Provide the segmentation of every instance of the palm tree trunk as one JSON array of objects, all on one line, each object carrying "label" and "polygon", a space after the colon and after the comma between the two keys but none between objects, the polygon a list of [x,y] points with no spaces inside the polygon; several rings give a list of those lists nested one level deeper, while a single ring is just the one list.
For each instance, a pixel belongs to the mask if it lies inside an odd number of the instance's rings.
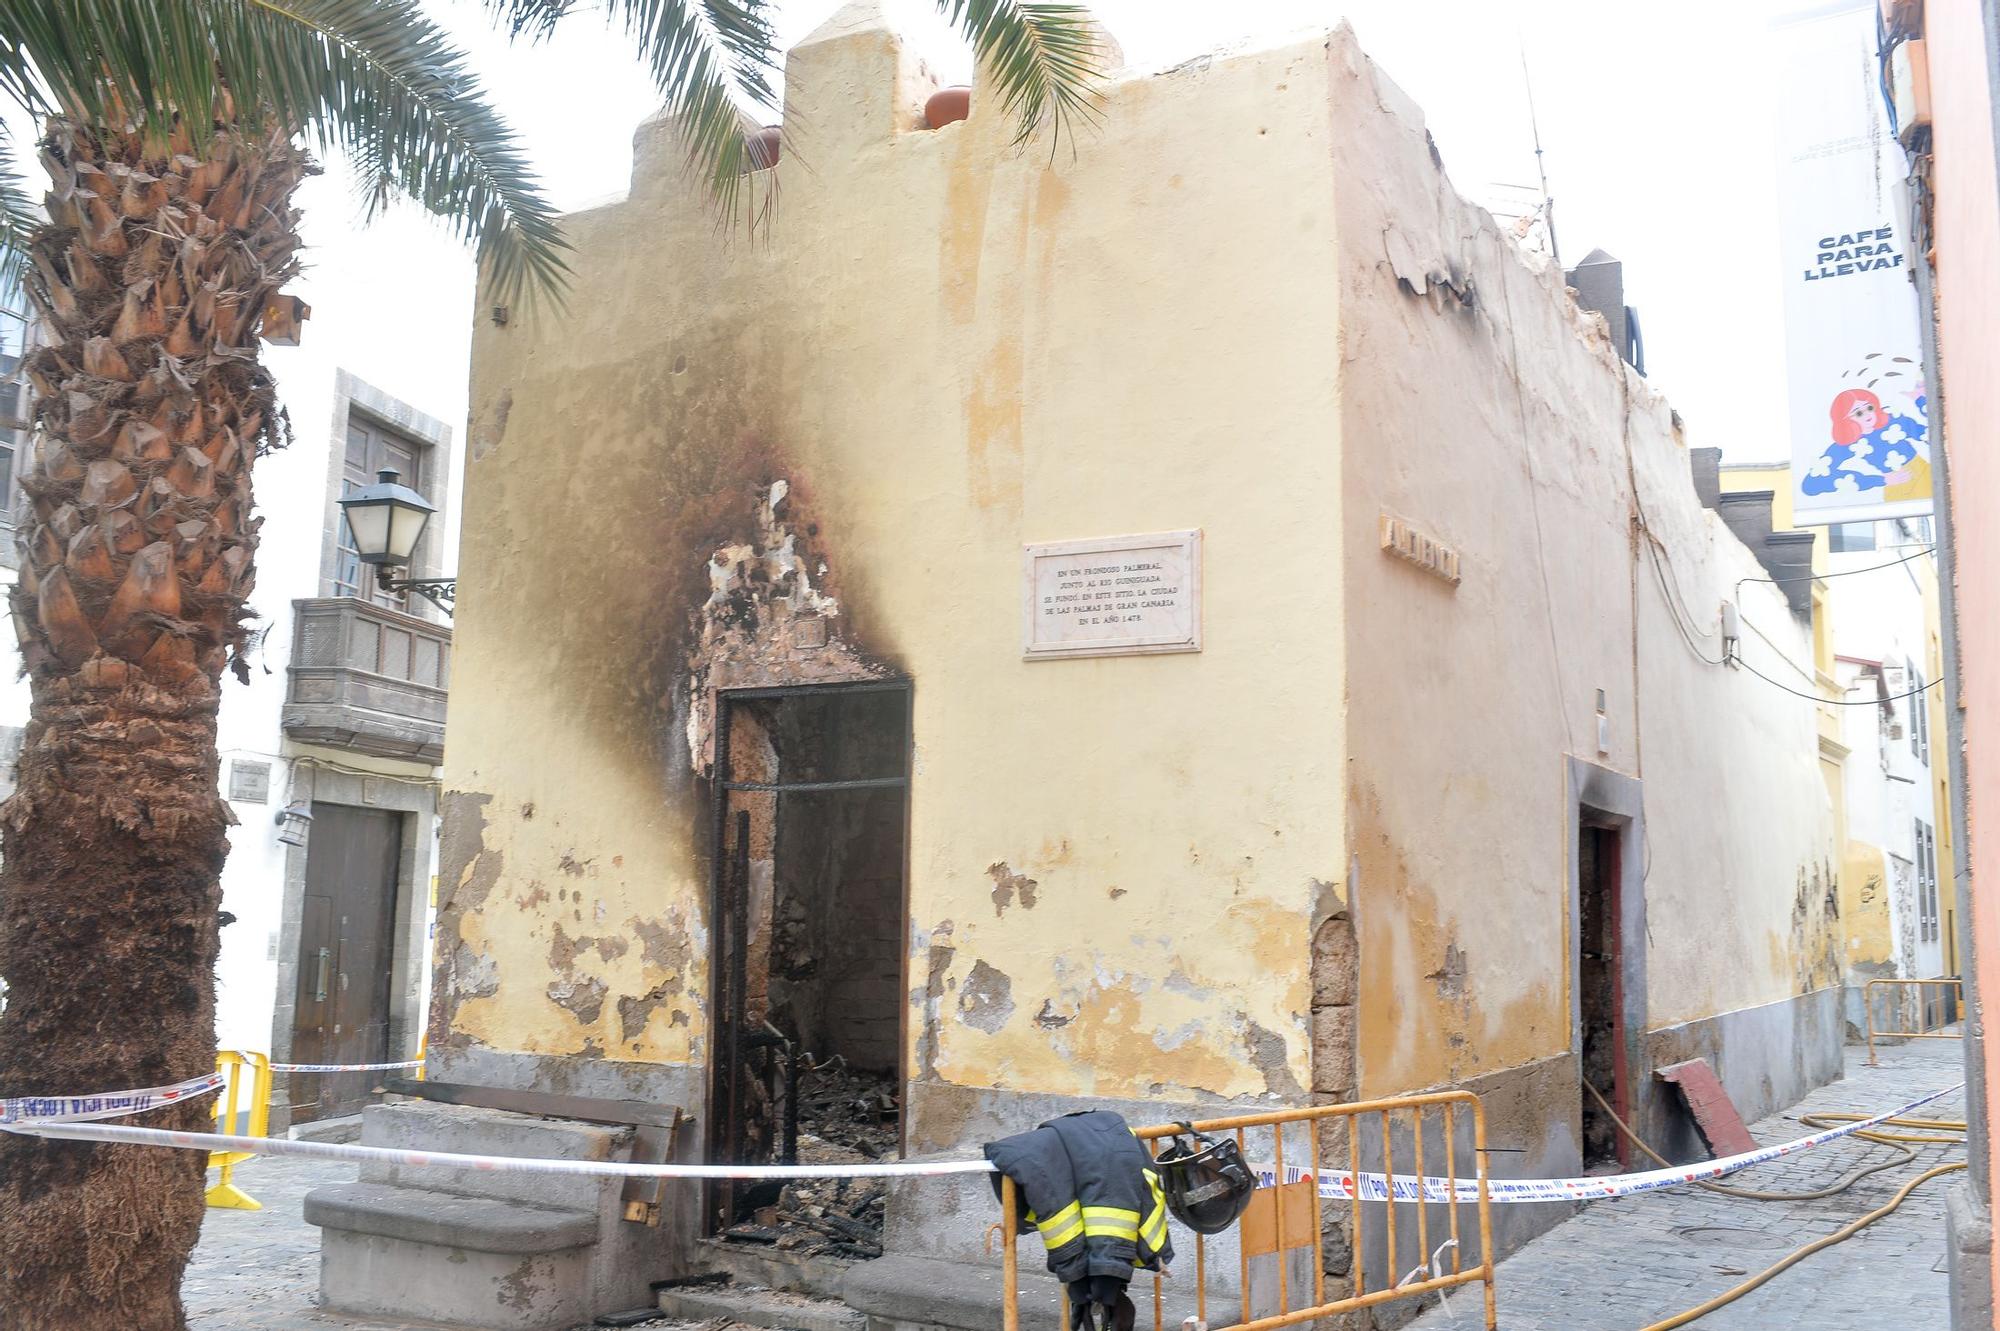
[{"label": "palm tree trunk", "polygon": [[[150,143],[120,131],[53,120],[44,141],[52,222],[35,237],[28,283],[47,341],[29,360],[39,438],[16,519],[21,565],[10,601],[33,697],[14,795],[0,810],[0,971],[9,989],[0,1027],[0,1096],[79,1093],[176,1082],[212,1068],[221,871],[229,813],[219,794],[216,731],[220,676],[242,644],[258,522],[251,514],[251,463],[285,428],[257,343],[267,301],[296,270],[297,218],[289,199],[311,166],[285,135],[224,129],[206,143]],[[204,1156],[185,1150],[52,1142],[0,1133],[0,1328],[10,1331],[98,1328],[173,1331],[185,1325],[178,1285],[202,1221]],[[202,1130],[210,1109],[201,1102],[147,1114],[147,1125]]]}]

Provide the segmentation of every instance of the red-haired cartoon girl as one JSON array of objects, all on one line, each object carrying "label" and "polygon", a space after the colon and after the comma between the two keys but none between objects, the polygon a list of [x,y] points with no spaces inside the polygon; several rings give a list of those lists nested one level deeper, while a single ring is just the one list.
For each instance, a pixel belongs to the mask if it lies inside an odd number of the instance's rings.
[{"label": "red-haired cartoon girl", "polygon": [[1921,383],[1909,399],[1912,410],[1904,411],[1885,407],[1876,393],[1859,387],[1840,391],[1829,408],[1832,443],[1801,480],[1801,490],[1808,495],[1879,490],[1909,482],[1912,465],[1923,460],[1927,442],[1927,399]]}]

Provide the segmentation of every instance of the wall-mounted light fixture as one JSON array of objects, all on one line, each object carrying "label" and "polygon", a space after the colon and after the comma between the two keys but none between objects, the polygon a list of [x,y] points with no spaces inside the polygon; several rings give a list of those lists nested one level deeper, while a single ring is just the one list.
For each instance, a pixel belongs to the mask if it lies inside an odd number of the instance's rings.
[{"label": "wall-mounted light fixture", "polygon": [[309,826],[313,816],[309,805],[302,801],[294,801],[276,813],[273,820],[281,827],[278,838],[281,844],[293,846],[303,846],[307,844]]},{"label": "wall-mounted light fixture", "polygon": [[339,499],[360,562],[376,568],[378,586],[386,592],[414,591],[432,601],[449,615],[453,612],[456,579],[397,579],[392,570],[408,565],[435,507],[414,489],[400,484],[396,469],[379,470],[377,483],[355,491]]}]

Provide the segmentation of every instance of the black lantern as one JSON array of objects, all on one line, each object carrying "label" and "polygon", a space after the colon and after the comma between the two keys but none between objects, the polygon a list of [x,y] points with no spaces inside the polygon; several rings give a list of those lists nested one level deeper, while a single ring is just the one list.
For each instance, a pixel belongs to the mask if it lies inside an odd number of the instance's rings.
[{"label": "black lantern", "polygon": [[391,570],[408,565],[435,507],[414,489],[401,484],[396,469],[382,469],[375,484],[354,491],[339,500],[360,562],[376,568],[378,585],[385,591],[415,590],[450,613],[455,596],[455,579],[396,579]]}]

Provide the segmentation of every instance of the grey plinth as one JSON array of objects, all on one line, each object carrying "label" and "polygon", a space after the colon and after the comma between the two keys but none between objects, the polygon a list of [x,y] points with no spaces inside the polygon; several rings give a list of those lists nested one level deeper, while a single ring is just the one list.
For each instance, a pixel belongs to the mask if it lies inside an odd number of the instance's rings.
[{"label": "grey plinth", "polygon": [[[323,1307],[351,1314],[419,1320],[491,1331],[565,1331],[603,1312],[648,1304],[650,1281],[671,1273],[667,1233],[624,1219],[619,1178],[476,1171],[371,1163],[363,1165],[359,1182],[316,1189],[305,1198],[305,1219],[321,1228],[321,1295]],[[606,1161],[629,1159],[632,1129],[427,1102],[372,1105],[363,1112],[363,1144],[440,1152]]]}]

